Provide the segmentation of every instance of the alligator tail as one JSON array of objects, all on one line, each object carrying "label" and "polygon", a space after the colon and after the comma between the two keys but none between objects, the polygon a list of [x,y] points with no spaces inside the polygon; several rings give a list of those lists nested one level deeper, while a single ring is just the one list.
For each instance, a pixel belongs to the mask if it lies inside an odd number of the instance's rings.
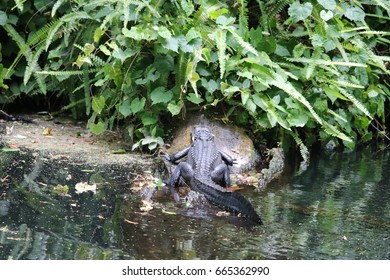
[{"label": "alligator tail", "polygon": [[194,182],[191,185],[195,191],[197,191],[205,195],[206,199],[207,199],[212,203],[222,208],[232,212],[239,213],[248,218],[254,222],[258,224],[263,224],[261,219],[249,201],[243,196],[237,192],[228,191],[220,186],[211,181],[206,183],[196,178],[193,178]]}]

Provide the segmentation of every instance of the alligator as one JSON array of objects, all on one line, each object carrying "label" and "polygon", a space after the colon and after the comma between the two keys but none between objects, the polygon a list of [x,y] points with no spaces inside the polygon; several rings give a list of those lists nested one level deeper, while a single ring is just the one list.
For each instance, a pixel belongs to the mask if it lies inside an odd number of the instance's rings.
[{"label": "alligator", "polygon": [[240,193],[228,190],[227,187],[230,186],[230,175],[229,166],[233,165],[235,161],[232,157],[225,153],[218,150],[214,141],[214,136],[209,128],[205,126],[194,126],[192,133],[192,144],[188,147],[172,155],[167,154],[163,155],[166,159],[175,164],[181,159],[187,156],[187,160],[179,163],[169,179],[167,184],[176,202],[180,204],[180,198],[176,189],[179,185],[181,176],[190,185],[191,189],[204,195],[209,202],[223,209],[245,217],[258,224],[262,224],[262,220],[256,212],[250,202],[243,196]]}]

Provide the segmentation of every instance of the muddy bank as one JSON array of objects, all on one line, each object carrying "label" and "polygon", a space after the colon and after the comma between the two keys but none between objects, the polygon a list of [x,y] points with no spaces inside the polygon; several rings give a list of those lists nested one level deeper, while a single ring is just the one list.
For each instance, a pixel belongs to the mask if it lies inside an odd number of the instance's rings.
[{"label": "muddy bank", "polygon": [[[75,123],[67,118],[50,120],[43,116],[30,115],[31,123],[23,122],[0,122],[0,140],[3,144],[3,150],[1,154],[3,183],[5,184],[7,176],[17,179],[24,179],[17,177],[25,176],[36,170],[31,176],[39,183],[49,185],[74,185],[81,182],[100,185],[108,183],[130,187],[133,180],[146,172],[156,177],[166,176],[163,160],[155,157],[128,152],[130,147],[117,133],[110,132],[103,136],[99,137],[92,135],[86,128],[86,123]],[[20,169],[24,169],[22,173]]]}]

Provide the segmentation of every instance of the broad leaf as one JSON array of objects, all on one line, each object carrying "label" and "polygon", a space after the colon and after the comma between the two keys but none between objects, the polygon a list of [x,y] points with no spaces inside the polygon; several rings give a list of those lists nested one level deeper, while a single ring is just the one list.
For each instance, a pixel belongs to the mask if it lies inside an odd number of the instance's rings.
[{"label": "broad leaf", "polygon": [[166,103],[172,100],[173,95],[172,91],[166,91],[164,87],[159,87],[155,89],[150,93],[150,94],[152,102],[152,105],[159,103]]},{"label": "broad leaf", "polygon": [[336,8],[336,4],[337,5],[335,0],[317,0],[318,3],[326,9],[332,11]]},{"label": "broad leaf", "polygon": [[143,96],[140,100],[140,98],[135,98],[131,103],[130,108],[131,110],[134,114],[144,109],[144,107],[146,99]]},{"label": "broad leaf", "polygon": [[307,18],[311,15],[313,9],[313,5],[312,4],[307,2],[303,4],[298,3],[300,2],[295,2],[289,7],[288,12],[289,16],[290,15],[293,22],[296,23]]},{"label": "broad leaf", "polygon": [[131,108],[131,104],[129,99],[127,99],[120,105],[119,110],[119,112],[125,117],[127,117],[132,113]]},{"label": "broad leaf", "polygon": [[98,97],[94,96],[92,100],[92,108],[94,112],[98,115],[101,113],[104,108],[105,104],[105,100],[104,96],[100,96]]}]

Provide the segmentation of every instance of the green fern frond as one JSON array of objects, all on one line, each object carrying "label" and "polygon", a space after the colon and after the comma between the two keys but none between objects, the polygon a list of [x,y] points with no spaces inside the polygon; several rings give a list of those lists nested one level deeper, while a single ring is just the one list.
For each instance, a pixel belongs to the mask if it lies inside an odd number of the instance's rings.
[{"label": "green fern frond", "polygon": [[91,19],[90,15],[83,11],[79,11],[81,12],[76,12],[64,15],[61,19],[61,20],[65,22],[69,22],[80,19]]},{"label": "green fern frond", "polygon": [[216,32],[216,43],[218,50],[218,56],[220,71],[220,78],[223,79],[225,71],[226,59],[227,59],[226,52],[226,30],[218,29]]},{"label": "green fern frond", "polygon": [[[310,63],[306,68],[305,75],[305,77],[308,81],[312,75],[317,64],[313,63]],[[314,53],[313,51],[312,59],[314,60],[318,60],[321,56],[322,52],[321,48],[315,48]]]},{"label": "green fern frond", "polygon": [[375,54],[365,43],[360,40],[355,38],[356,39],[351,40],[351,43],[361,50],[362,50],[367,54],[370,59],[369,63],[370,63],[374,65],[379,68],[385,72],[389,74],[390,72],[387,68],[382,57]]},{"label": "green fern frond", "polygon": [[299,92],[294,88],[292,84],[285,80],[280,74],[276,73],[273,74],[274,79],[270,81],[270,85],[271,84],[281,89],[295,99],[301,103],[307,108],[318,123],[322,125],[323,121],[318,114],[317,114],[312,106],[308,100]]},{"label": "green fern frond", "polygon": [[331,66],[338,66],[353,67],[357,67],[366,68],[367,66],[366,64],[350,62],[340,61],[333,61],[321,59],[316,59],[300,57],[298,58],[288,58],[286,59],[290,62],[296,62],[306,64],[324,65]]},{"label": "green fern frond", "polygon": [[340,76],[342,74],[338,71],[337,71],[335,67],[331,67],[324,65],[320,64],[316,66],[320,68],[321,68],[332,74],[336,76]]},{"label": "green fern frond", "polygon": [[58,20],[51,23],[50,28],[47,33],[46,44],[46,51],[47,51],[49,47],[52,42],[54,37],[57,33],[59,29],[62,25],[64,22],[60,20]]},{"label": "green fern frond", "polygon": [[295,129],[294,131],[290,131],[290,133],[293,138],[298,146],[300,150],[300,153],[302,157],[303,161],[303,166],[307,166],[309,162],[310,158],[310,153],[308,149],[301,139]]},{"label": "green fern frond", "polygon": [[57,2],[53,5],[51,13],[51,16],[54,17],[56,12],[61,5],[66,1],[68,0],[57,0]]},{"label": "green fern frond", "polygon": [[373,118],[372,116],[364,105],[358,100],[350,93],[346,90],[342,88],[339,87],[338,90],[339,88],[340,93],[350,100],[354,105],[370,119],[373,120]]},{"label": "green fern frond", "polygon": [[292,1],[288,0],[277,0],[275,1],[269,1],[266,13],[268,18],[274,18],[276,15],[281,13]]},{"label": "green fern frond", "polygon": [[352,83],[347,81],[337,80],[332,82],[334,83],[332,84],[335,84],[346,87],[351,88],[360,89],[364,89],[364,86]]},{"label": "green fern frond", "polygon": [[[76,76],[83,75],[85,71],[81,70],[77,70],[61,71],[52,71],[44,70],[42,71],[38,71],[35,73],[42,75],[61,76]],[[88,73],[95,73],[99,71],[100,69],[89,68],[88,71]]]},{"label": "green fern frond", "polygon": [[343,123],[347,123],[349,121],[343,117],[339,114],[330,109],[325,110],[330,114],[334,116],[337,119],[341,120]]},{"label": "green fern frond", "polygon": [[375,3],[379,6],[386,10],[386,11],[390,16],[390,2],[386,0],[387,1],[379,0],[374,0]]},{"label": "green fern frond", "polygon": [[24,75],[24,84],[26,85],[30,78],[32,74],[37,72],[41,70],[38,63],[39,58],[41,54],[44,50],[44,46],[42,43],[41,46],[39,46],[33,54],[28,61],[27,67],[26,67]]},{"label": "green fern frond", "polygon": [[234,39],[238,42],[241,47],[249,52],[254,54],[255,56],[259,56],[259,52],[249,43],[247,42],[238,34],[237,33],[232,26],[227,26],[229,27],[223,27],[223,29],[227,30],[233,35]]},{"label": "green fern frond", "polygon": [[15,0],[16,7],[22,12],[23,12],[24,6],[23,4],[28,0]]},{"label": "green fern frond", "polygon": [[42,42],[47,39],[49,32],[52,28],[58,21],[53,21],[48,23],[37,31],[25,42],[18,32],[16,31],[12,25],[6,24],[4,27],[10,37],[15,41],[19,48],[19,51],[15,59],[12,64],[8,69],[6,76],[7,78],[19,61],[22,56],[25,56],[27,61],[31,61],[33,53],[32,50],[36,45]]},{"label": "green fern frond", "polygon": [[31,53],[30,48],[25,47],[26,45],[24,40],[20,35],[14,28],[11,24],[7,24],[3,26],[4,28],[7,32],[9,36],[13,39],[20,49],[16,57],[11,65],[8,69],[4,77],[6,79],[8,79],[16,65],[19,61],[22,56],[29,57],[31,56]]},{"label": "green fern frond", "polygon": [[349,137],[340,131],[334,126],[329,124],[330,123],[325,122],[324,123],[323,127],[325,132],[330,135],[345,141],[348,142],[353,142],[353,140]]},{"label": "green fern frond", "polygon": [[240,0],[238,1],[239,5],[239,25],[241,33],[244,34],[244,32],[242,31],[248,30],[248,9],[247,4],[248,6],[247,0]]},{"label": "green fern frond", "polygon": [[373,31],[369,30],[371,31],[362,31],[358,33],[361,35],[373,35],[388,36],[390,35],[390,32],[384,31]]}]

